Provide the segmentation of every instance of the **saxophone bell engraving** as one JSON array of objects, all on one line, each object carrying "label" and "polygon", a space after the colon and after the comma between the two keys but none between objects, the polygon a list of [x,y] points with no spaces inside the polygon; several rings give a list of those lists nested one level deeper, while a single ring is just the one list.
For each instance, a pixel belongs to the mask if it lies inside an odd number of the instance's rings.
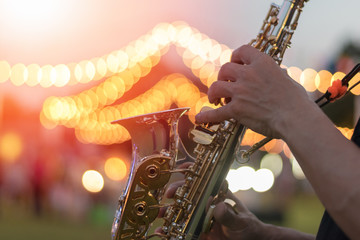
[{"label": "saxophone bell engraving", "polygon": [[179,138],[177,130],[178,120],[190,108],[179,108],[170,110],[123,119],[112,122],[115,124],[120,124],[128,130],[132,139],[132,158],[131,170],[126,187],[123,193],[120,197],[112,228],[112,240],[149,239],[148,232],[150,226],[159,214],[160,204],[165,187],[168,183],[177,159]]}]

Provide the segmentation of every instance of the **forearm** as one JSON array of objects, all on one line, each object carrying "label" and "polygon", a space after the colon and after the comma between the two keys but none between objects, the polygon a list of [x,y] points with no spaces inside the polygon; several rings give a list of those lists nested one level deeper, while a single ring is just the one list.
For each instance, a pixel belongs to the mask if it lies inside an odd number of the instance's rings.
[{"label": "forearm", "polygon": [[304,119],[298,118],[287,119],[288,123],[284,123],[285,128],[283,132],[283,136],[313,187],[322,202],[334,219],[349,237],[356,237],[360,235],[359,207],[360,203],[360,192],[357,185],[360,181],[360,149],[353,143],[347,139],[335,128],[330,120],[314,105],[308,105],[304,112],[300,115]]},{"label": "forearm", "polygon": [[315,236],[310,234],[301,232],[293,229],[271,225],[270,224],[266,226],[267,230],[267,238],[265,239],[272,240],[290,240],[288,239],[295,240],[314,240],[315,238]]},{"label": "forearm", "polygon": [[322,112],[308,97],[304,89],[275,64],[270,57],[249,46],[245,45],[233,52],[231,62],[222,66],[218,76],[218,80],[208,89],[209,102],[216,103],[222,98],[232,100],[222,107],[209,111],[199,113],[196,117],[197,123],[219,122],[230,118],[234,118],[247,127],[266,136],[283,138],[290,148],[319,197],[330,214],[349,237],[355,238],[360,236],[360,189],[357,185],[360,181],[360,150],[356,145],[345,138]]}]

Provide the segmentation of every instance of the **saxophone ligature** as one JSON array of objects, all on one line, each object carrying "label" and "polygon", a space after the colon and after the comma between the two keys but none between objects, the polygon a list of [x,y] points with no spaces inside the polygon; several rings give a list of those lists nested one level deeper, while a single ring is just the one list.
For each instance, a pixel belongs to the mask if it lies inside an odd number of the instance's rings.
[{"label": "saxophone ligature", "polygon": [[[241,158],[239,147],[246,128],[233,119],[228,120],[215,124],[203,124],[197,125],[190,131],[189,136],[196,144],[192,165],[187,170],[177,170],[179,141],[178,128],[178,120],[189,108],[178,108],[114,121],[113,124],[120,124],[126,128],[130,134],[132,141],[132,161],[130,173],[126,186],[120,197],[112,228],[112,240],[119,240],[174,239],[180,240],[187,239],[198,239],[203,231],[209,228],[212,219],[205,211],[208,200],[212,195],[216,199],[220,198],[224,190],[222,186],[225,178],[234,160]],[[285,51],[290,45],[292,36],[297,26],[299,17],[306,0],[284,0],[281,6],[272,3],[257,37],[248,44],[269,55],[280,65]],[[181,171],[185,176],[185,183],[178,188],[173,199],[164,203],[163,196],[172,174]],[[166,212],[156,227],[152,225],[158,217],[160,209],[166,206]]]}]

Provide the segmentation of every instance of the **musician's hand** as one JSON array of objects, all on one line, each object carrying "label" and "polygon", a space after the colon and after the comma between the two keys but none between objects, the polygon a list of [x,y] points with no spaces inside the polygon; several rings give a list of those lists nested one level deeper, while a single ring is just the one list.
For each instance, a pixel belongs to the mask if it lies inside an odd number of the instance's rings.
[{"label": "musician's hand", "polygon": [[254,239],[258,240],[263,239],[267,239],[265,235],[267,232],[267,225],[262,222],[243,205],[239,199],[238,199],[229,191],[226,197],[232,200],[237,204],[233,207],[223,202],[217,204],[214,210],[214,218],[215,220],[211,229],[209,233],[202,235],[202,240],[222,240],[226,239],[233,240],[247,240]]},{"label": "musician's hand", "polygon": [[[243,240],[250,239],[265,239],[262,234],[266,233],[266,227],[267,225],[262,222],[243,205],[240,200],[235,197],[231,191],[227,191],[226,197],[232,200],[236,203],[234,207],[237,213],[228,205],[223,202],[218,203],[214,210],[214,217],[215,221],[209,233],[201,235],[201,240],[208,240],[239,239]],[[170,184],[165,193],[166,198],[173,198],[175,194],[176,190],[184,184],[184,180],[180,180]],[[185,163],[177,167],[180,169],[185,169],[191,166],[194,163]],[[165,208],[162,208],[159,213],[159,217],[163,217],[166,210]],[[208,202],[208,208],[211,203],[213,198],[211,197]],[[161,232],[161,228],[157,228],[156,232]]]},{"label": "musician's hand", "polygon": [[220,98],[225,98],[228,103],[220,108],[199,113],[196,117],[197,123],[218,122],[231,118],[237,119],[240,123],[253,130],[267,136],[279,138],[282,137],[281,132],[293,118],[300,116],[304,116],[302,112],[309,108],[308,105],[315,105],[308,97],[304,88],[288,76],[286,70],[280,68],[273,59],[269,56],[248,45],[244,45],[233,52],[231,62],[224,64],[221,68],[218,75],[218,81],[214,82],[209,89],[208,94],[210,103],[218,103]]}]

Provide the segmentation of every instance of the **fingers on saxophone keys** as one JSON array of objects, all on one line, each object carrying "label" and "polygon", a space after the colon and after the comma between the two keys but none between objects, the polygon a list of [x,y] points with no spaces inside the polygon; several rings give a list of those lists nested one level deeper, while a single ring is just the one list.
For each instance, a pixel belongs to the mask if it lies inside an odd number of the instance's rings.
[{"label": "fingers on saxophone keys", "polygon": [[228,198],[224,200],[224,203],[228,205],[234,212],[236,214],[240,213],[239,212],[239,210],[237,208],[237,203],[233,200]]},{"label": "fingers on saxophone keys", "polygon": [[183,163],[178,166],[177,165],[177,169],[186,169],[193,165],[195,163],[191,162],[186,162],[184,163]]},{"label": "fingers on saxophone keys", "polygon": [[162,218],[164,216],[167,209],[167,207],[163,207],[159,209],[159,212],[157,217],[160,218]]},{"label": "fingers on saxophone keys", "polygon": [[233,86],[231,85],[234,83],[230,82],[220,81],[215,81],[210,87],[208,91],[208,94],[209,102],[212,103],[216,105],[220,103],[221,98],[231,98],[232,96],[232,90]]},{"label": "fingers on saxophone keys", "polygon": [[230,206],[223,202],[219,202],[221,203],[217,204],[215,209],[214,210],[214,217],[216,221],[225,226],[233,230],[238,228],[237,214],[235,211],[234,212]]},{"label": "fingers on saxophone keys", "polygon": [[169,186],[166,190],[165,195],[167,198],[171,198],[175,196],[174,195],[177,189],[185,183],[185,180],[180,180],[182,181],[178,181],[171,184]]},{"label": "fingers on saxophone keys", "polygon": [[230,191],[228,191],[227,194],[227,198],[235,202],[235,204],[233,205],[236,209],[236,211],[240,212],[247,211],[247,209],[243,203]]},{"label": "fingers on saxophone keys", "polygon": [[219,108],[203,112],[198,113],[195,117],[195,120],[197,124],[204,123],[215,123],[223,121],[228,119],[231,118],[230,111],[230,104],[229,104]]},{"label": "fingers on saxophone keys", "polygon": [[[185,180],[181,180],[183,181],[179,181],[171,183],[168,187],[165,192],[165,196],[168,198],[173,198],[177,189],[185,183]],[[161,208],[160,208],[158,216],[160,218],[164,216],[166,211],[167,207],[163,207]],[[179,166],[186,165],[187,164],[183,164]]]}]

